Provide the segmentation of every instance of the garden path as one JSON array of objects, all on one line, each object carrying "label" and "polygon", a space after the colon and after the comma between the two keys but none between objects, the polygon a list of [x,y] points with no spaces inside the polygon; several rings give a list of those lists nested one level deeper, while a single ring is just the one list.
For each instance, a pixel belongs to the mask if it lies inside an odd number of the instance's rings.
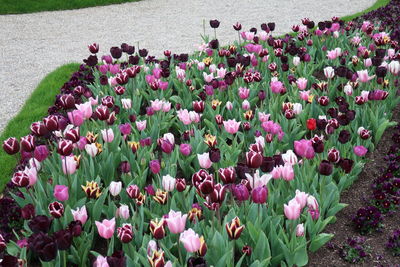
[{"label": "garden path", "polygon": [[372,6],[375,0],[244,0],[237,1],[226,0],[145,0],[138,2],[76,10],[48,12],[18,15],[0,15],[0,133],[10,119],[16,115],[30,94],[45,75],[61,65],[70,62],[80,62],[89,55],[87,45],[94,42],[100,43],[100,55],[107,53],[109,48],[125,42],[137,46],[138,41],[141,48],[147,48],[152,55],[160,55],[164,49],[169,49],[176,53],[190,52],[196,49],[196,44],[200,44],[203,31],[203,20],[206,20],[206,34],[214,34],[207,23],[211,19],[217,19],[222,22],[216,34],[223,45],[238,38],[232,27],[235,22],[239,21],[247,31],[252,26],[258,27],[265,22],[276,22],[276,35],[289,32],[293,24],[299,24],[301,18],[308,17],[316,21],[329,19],[333,16],[341,16],[353,14]]}]

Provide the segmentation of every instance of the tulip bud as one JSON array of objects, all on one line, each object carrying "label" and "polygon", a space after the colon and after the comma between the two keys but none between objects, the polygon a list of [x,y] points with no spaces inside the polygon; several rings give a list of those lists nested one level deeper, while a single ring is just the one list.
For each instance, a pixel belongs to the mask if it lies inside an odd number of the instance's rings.
[{"label": "tulip bud", "polygon": [[64,213],[64,207],[62,203],[56,201],[51,203],[50,203],[48,207],[50,213],[53,217],[57,219],[58,218],[62,217]]},{"label": "tulip bud", "polygon": [[90,45],[88,45],[88,47],[89,51],[93,54],[94,54],[98,53],[99,49],[99,44],[95,43],[94,43]]},{"label": "tulip bud", "polygon": [[296,227],[296,235],[297,237],[304,236],[304,224],[298,224]]},{"label": "tulip bud", "polygon": [[3,142],[3,148],[6,153],[10,155],[12,155],[18,153],[20,149],[20,145],[17,139],[13,137],[11,137],[7,139]]},{"label": "tulip bud", "polygon": [[235,240],[239,238],[241,234],[245,227],[244,225],[241,225],[240,220],[238,217],[235,217],[231,222],[226,224],[225,227],[227,231],[228,235],[228,236],[231,240]]},{"label": "tulip bud", "polygon": [[243,246],[242,251],[242,252],[248,256],[251,256],[252,252],[252,250],[250,246],[247,245]]}]

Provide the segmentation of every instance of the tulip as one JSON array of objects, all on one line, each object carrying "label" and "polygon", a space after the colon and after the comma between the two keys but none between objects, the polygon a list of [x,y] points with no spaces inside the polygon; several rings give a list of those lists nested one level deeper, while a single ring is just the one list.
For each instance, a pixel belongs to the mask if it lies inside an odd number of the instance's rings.
[{"label": "tulip", "polygon": [[329,66],[325,68],[324,69],[324,74],[327,79],[331,79],[335,76],[335,72],[333,68]]},{"label": "tulip", "polygon": [[308,159],[312,159],[314,157],[315,153],[311,140],[301,139],[303,140],[295,141],[294,142],[295,153],[301,157],[304,157]]},{"label": "tulip", "polygon": [[58,218],[62,217],[64,213],[64,207],[62,203],[56,201],[49,204],[48,209],[50,213],[53,217],[57,219]]},{"label": "tulip", "polygon": [[164,238],[165,234],[164,223],[164,219],[161,219],[159,222],[158,219],[154,219],[156,220],[151,220],[150,223],[149,227],[152,234],[155,239],[159,240],[163,238]]},{"label": "tulip", "polygon": [[106,239],[110,239],[113,235],[115,230],[115,218],[113,218],[110,220],[104,219],[102,222],[96,221],[95,222],[98,232],[100,236]]},{"label": "tulip", "polygon": [[159,160],[152,160],[152,162],[151,160],[149,164],[150,170],[151,170],[153,174],[155,174],[159,173],[161,168]]},{"label": "tulip", "polygon": [[322,161],[319,166],[319,170],[318,168],[320,174],[323,175],[324,175],[328,176],[332,174],[333,170],[333,165],[327,160],[322,160]]},{"label": "tulip", "polygon": [[197,156],[199,163],[200,167],[206,169],[210,168],[212,165],[212,161],[210,159],[209,154],[210,153],[206,152],[202,154],[197,154]]},{"label": "tulip", "polygon": [[84,121],[84,113],[82,111],[78,110],[73,110],[72,112],[68,112],[68,117],[70,121],[73,125],[78,126],[82,125]]},{"label": "tulip", "polygon": [[65,139],[58,142],[57,151],[60,155],[64,156],[68,156],[72,153],[73,147],[73,143],[69,140],[65,140]]},{"label": "tulip", "polygon": [[240,236],[245,227],[244,225],[241,225],[240,220],[238,217],[235,217],[229,222],[225,225],[225,227],[227,231],[228,236],[231,240],[235,240],[239,238],[240,238]]},{"label": "tulip", "polygon": [[254,189],[261,186],[266,186],[272,177],[272,175],[270,174],[264,174],[261,176],[260,177],[259,170],[256,170],[253,176],[247,173],[245,175],[248,181],[251,188]]},{"label": "tulip", "polygon": [[54,197],[59,201],[65,201],[69,199],[69,196],[68,187],[63,185],[56,185],[54,188]]},{"label": "tulip", "polygon": [[82,206],[81,208],[77,208],[76,210],[72,210],[71,208],[71,212],[75,221],[79,221],[84,225],[88,218],[87,212],[86,210],[86,206]]},{"label": "tulip", "polygon": [[172,210],[171,210],[168,215],[168,219],[167,217],[165,220],[167,223],[168,229],[169,229],[171,233],[176,234],[183,232],[185,229],[186,220],[188,215],[186,214],[182,215],[180,211],[176,212]]},{"label": "tulip", "polygon": [[140,191],[139,187],[136,185],[130,185],[126,190],[127,193],[130,198],[135,199],[139,197]]},{"label": "tulip", "polygon": [[111,195],[115,197],[116,196],[121,192],[122,186],[122,182],[117,182],[113,181],[110,183],[109,190]]},{"label": "tulip", "polygon": [[227,101],[225,106],[227,110],[232,110],[233,109],[233,105],[232,102],[228,101]]},{"label": "tulip", "polygon": [[76,170],[78,166],[77,161],[76,161],[74,156],[66,156],[61,158],[63,173],[66,174],[71,174],[75,173]]},{"label": "tulip", "polygon": [[125,109],[130,109],[132,106],[132,100],[130,99],[121,99],[122,107]]},{"label": "tulip", "polygon": [[363,146],[355,146],[353,149],[354,153],[358,156],[363,157],[361,156],[365,156],[365,155],[368,151],[368,149]]},{"label": "tulip", "polygon": [[29,178],[27,174],[28,173],[26,173],[22,171],[17,171],[19,172],[15,172],[12,179],[12,182],[15,186],[20,187],[24,187],[28,186],[30,181],[29,182]]},{"label": "tulip", "polygon": [[331,148],[328,152],[328,160],[333,163],[338,163],[340,159],[340,153],[337,149],[333,148]]},{"label": "tulip", "polygon": [[266,186],[261,186],[254,188],[251,192],[252,200],[254,203],[261,204],[265,203],[267,200],[268,194],[268,190]]},{"label": "tulip", "polygon": [[141,121],[136,121],[135,123],[138,130],[141,131],[145,130],[146,128],[147,121],[145,120]]},{"label": "tulip", "polygon": [[301,90],[305,90],[307,87],[307,82],[308,82],[306,78],[299,78],[296,80],[296,84],[300,91]]},{"label": "tulip", "polygon": [[124,223],[122,226],[117,228],[117,236],[121,241],[123,243],[129,243],[131,240],[132,242],[133,236],[132,225],[127,223]]},{"label": "tulip", "polygon": [[234,185],[234,183],[231,188],[233,196],[239,201],[243,201],[248,200],[250,195],[249,192],[249,191],[245,185],[241,184]]},{"label": "tulip", "polygon": [[309,209],[318,210],[319,208],[318,202],[317,201],[315,197],[311,195],[309,195],[307,199],[307,205]]},{"label": "tulip", "polygon": [[175,189],[176,179],[169,175],[167,175],[162,177],[162,185],[165,191],[171,192],[172,191]]},{"label": "tulip", "polygon": [[231,184],[235,182],[236,175],[236,171],[235,171],[234,167],[230,166],[232,167],[224,168],[220,168],[218,171],[220,177],[224,184]]},{"label": "tulip", "polygon": [[360,70],[362,71],[357,71],[358,79],[359,81],[364,83],[369,81],[373,79],[375,76],[376,75],[370,76],[368,74],[368,70]]},{"label": "tulip", "polygon": [[185,179],[179,178],[177,178],[176,181],[176,186],[175,186],[178,192],[183,192],[186,188],[186,183]]},{"label": "tulip", "polygon": [[180,153],[181,151],[182,155],[187,156],[191,154],[192,150],[192,146],[189,144],[180,144]]},{"label": "tulip", "polygon": [[107,120],[109,118],[110,114],[110,112],[108,108],[106,107],[108,106],[100,105],[96,108],[95,113],[96,116],[99,120],[103,121]]},{"label": "tulip", "polygon": [[294,179],[294,172],[293,168],[291,164],[285,164],[285,165],[281,167],[281,172],[280,172],[283,179],[287,181],[290,181]]},{"label": "tulip", "polygon": [[25,205],[22,209],[21,207],[21,216],[24,220],[28,220],[32,219],[35,215],[35,209],[34,205],[30,203],[30,204]]},{"label": "tulip", "polygon": [[302,223],[303,224],[298,224],[296,227],[296,235],[297,237],[304,236],[304,224]]},{"label": "tulip", "polygon": [[168,197],[168,192],[163,191],[159,189],[158,188],[153,197],[153,198],[156,202],[162,205],[165,205],[167,203]]},{"label": "tulip", "polygon": [[92,157],[95,157],[97,154],[99,150],[98,149],[95,143],[91,143],[93,144],[86,144],[85,147],[86,152]]},{"label": "tulip", "polygon": [[192,183],[201,193],[206,195],[212,193],[214,189],[214,180],[213,175],[207,174],[209,173],[205,170],[201,170],[192,175]]},{"label": "tulip", "polygon": [[116,216],[118,218],[122,218],[126,220],[130,217],[129,207],[127,205],[121,204],[121,206],[117,209],[115,217]]},{"label": "tulip", "polygon": [[109,129],[101,130],[103,140],[105,141],[103,142],[111,143],[114,139],[114,134],[112,129],[110,127]]},{"label": "tulip", "polygon": [[93,262],[93,267],[109,267],[109,263],[108,265],[106,257],[104,257],[100,255],[96,257],[96,259],[94,263]]},{"label": "tulip", "polygon": [[256,152],[252,151],[248,152],[246,152],[246,158],[247,166],[250,168],[259,168],[262,164],[263,157],[261,153]]},{"label": "tulip", "polygon": [[190,117],[189,112],[187,109],[181,110],[183,109],[181,109],[177,111],[177,114],[179,119],[184,125],[188,125],[192,123],[192,121]]},{"label": "tulip", "polygon": [[98,53],[99,49],[99,44],[95,43],[94,43],[90,45],[88,45],[88,47],[89,51],[93,54],[94,54]]},{"label": "tulip", "polygon": [[303,192],[299,191],[301,190],[296,190],[296,194],[295,199],[300,206],[301,209],[305,207],[307,203],[307,200],[309,195],[307,193]]},{"label": "tulip", "polygon": [[234,120],[223,121],[224,127],[227,132],[231,134],[235,134],[239,129],[240,123],[242,122],[236,122],[235,118]]},{"label": "tulip", "polygon": [[90,119],[93,113],[92,107],[92,103],[89,101],[86,102],[78,105],[78,104],[75,105],[78,111],[79,110],[83,115],[84,119]]},{"label": "tulip", "polygon": [[295,220],[299,218],[300,216],[301,211],[301,207],[299,203],[295,200],[290,200],[292,201],[289,201],[288,205],[284,204],[284,213],[288,220]]},{"label": "tulip", "polygon": [[171,266],[167,266],[165,262],[164,255],[164,251],[160,249],[158,250],[154,249],[156,250],[151,251],[151,254],[148,253],[147,258],[151,267],[172,267],[172,264]]},{"label": "tulip", "polygon": [[185,248],[189,253],[193,253],[199,250],[201,245],[201,242],[199,236],[192,230],[194,229],[189,228],[189,229],[181,233],[179,238],[180,242],[182,242]]},{"label": "tulip", "polygon": [[388,64],[388,68],[389,72],[393,74],[393,75],[397,75],[400,71],[400,65],[399,61],[395,60],[393,61],[392,61]]},{"label": "tulip", "polygon": [[[31,250],[38,256],[40,260],[45,262],[49,262],[55,259],[57,255],[57,245],[53,236],[50,237],[49,235],[41,232],[31,235],[28,240],[29,246],[29,250]],[[14,265],[12,262],[10,266],[18,266],[17,260]],[[4,265],[6,265],[5,260],[5,256],[3,261]]]},{"label": "tulip", "polygon": [[284,93],[286,89],[284,87],[283,83],[277,80],[274,80],[270,82],[270,86],[272,93],[278,94],[279,93]]},{"label": "tulip", "polygon": [[17,139],[13,137],[11,137],[7,139],[3,142],[3,148],[6,153],[10,155],[12,155],[18,153],[20,149],[20,145]]},{"label": "tulip", "polygon": [[75,105],[75,101],[74,97],[70,94],[63,94],[59,99],[61,106],[65,109],[70,109],[74,107]]}]

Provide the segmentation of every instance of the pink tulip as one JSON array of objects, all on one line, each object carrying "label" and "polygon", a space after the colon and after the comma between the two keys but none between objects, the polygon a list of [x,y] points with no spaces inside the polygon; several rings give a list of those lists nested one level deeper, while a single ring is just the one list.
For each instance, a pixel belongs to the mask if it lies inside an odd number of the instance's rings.
[{"label": "pink tulip", "polygon": [[198,160],[201,167],[202,168],[207,169],[211,167],[212,165],[212,163],[210,159],[209,154],[210,153],[206,152],[202,154],[197,154]]},{"label": "pink tulip", "polygon": [[165,191],[170,192],[174,190],[175,189],[176,179],[169,175],[166,175],[162,177],[162,185]]},{"label": "pink tulip", "polygon": [[315,153],[311,140],[301,139],[303,140],[295,141],[294,142],[295,153],[301,157],[304,157],[308,159],[312,159],[314,157]]},{"label": "pink tulip", "polygon": [[371,58],[366,58],[368,59],[364,59],[364,65],[365,67],[369,67],[372,66],[372,62]]},{"label": "pink tulip", "polygon": [[119,64],[110,64],[109,66],[108,64],[110,72],[114,75],[118,73],[120,71],[120,67]]},{"label": "pink tulip", "polygon": [[270,114],[267,114],[263,112],[258,112],[258,115],[260,122],[265,122],[269,120],[270,116]]},{"label": "pink tulip", "polygon": [[147,121],[145,120],[141,121],[137,121],[135,122],[136,124],[137,129],[140,131],[142,131],[146,129]]},{"label": "pink tulip", "polygon": [[187,125],[191,124],[191,121],[192,123],[189,113],[190,112],[186,109],[181,109],[177,111],[178,118],[179,118],[181,122],[185,125]]},{"label": "pink tulip", "polygon": [[276,166],[276,168],[275,166],[271,172],[272,178],[275,179],[279,179],[281,176],[282,166]]},{"label": "pink tulip", "polygon": [[171,108],[171,103],[169,102],[163,102],[162,111],[165,112],[169,112]]},{"label": "pink tulip", "polygon": [[182,155],[187,156],[191,154],[192,150],[192,148],[190,144],[180,144],[180,153],[181,151]]},{"label": "pink tulip", "polygon": [[239,96],[242,99],[247,99],[249,97],[250,89],[241,87],[240,86],[238,90]]},{"label": "pink tulip", "polygon": [[210,83],[214,78],[213,73],[208,74],[205,72],[203,72],[203,77],[206,83]]},{"label": "pink tulip", "polygon": [[319,205],[315,197],[311,195],[310,194],[307,198],[307,205],[309,209],[317,210],[319,209]]},{"label": "pink tulip", "polygon": [[239,129],[240,123],[242,122],[236,122],[235,118],[234,120],[223,121],[224,127],[227,132],[231,134],[235,134]]},{"label": "pink tulip", "polygon": [[227,110],[232,110],[233,109],[233,105],[232,102],[228,101],[226,102],[226,106],[225,106]]},{"label": "pink tulip", "polygon": [[299,191],[301,190],[296,190],[296,194],[295,199],[300,205],[300,207],[301,209],[305,207],[307,203],[307,199],[309,195],[307,193],[303,192]]},{"label": "pink tulip", "polygon": [[289,181],[293,180],[294,178],[294,172],[293,168],[291,164],[285,164],[281,169],[281,175],[284,180]]},{"label": "pink tulip", "polygon": [[182,213],[180,211],[176,212],[173,210],[171,210],[168,215],[168,216],[169,217],[164,220],[167,222],[168,229],[169,229],[171,233],[176,234],[181,233],[185,230],[185,226],[187,217],[187,214],[184,214],[182,217]]},{"label": "pink tulip", "polygon": [[112,129],[110,127],[109,129],[101,130],[103,140],[107,143],[111,143],[114,139],[114,134]]},{"label": "pink tulip", "polygon": [[82,111],[78,110],[73,110],[72,112],[68,112],[68,117],[70,121],[73,125],[78,126],[82,125],[84,121],[84,113]]},{"label": "pink tulip", "polygon": [[160,111],[163,107],[164,102],[162,100],[156,99],[157,100],[152,101],[154,100],[150,101],[151,103],[151,107],[152,107],[154,111]]},{"label": "pink tulip", "polygon": [[37,180],[37,172],[36,168],[32,167],[28,168],[30,167],[25,167],[24,173],[28,176],[29,180],[29,186],[34,186],[32,185],[36,184]]},{"label": "pink tulip", "polygon": [[54,197],[59,201],[65,201],[69,199],[69,196],[68,187],[64,185],[56,185],[54,188]]},{"label": "pink tulip", "polygon": [[78,220],[84,225],[88,218],[87,211],[85,206],[80,207],[82,208],[77,208],[76,210],[72,210],[71,208],[71,212],[75,221],[79,221]]},{"label": "pink tulip", "polygon": [[283,83],[277,80],[273,80],[275,81],[271,81],[270,84],[271,91],[276,94],[285,92],[285,89]]},{"label": "pink tulip", "polygon": [[365,155],[368,151],[368,149],[363,146],[355,146],[353,150],[356,155],[361,157],[364,156],[365,156]]},{"label": "pink tulip", "polygon": [[300,205],[296,200],[293,200],[289,201],[288,205],[284,204],[284,213],[288,220],[295,220],[299,218],[300,217],[301,209]]},{"label": "pink tulip", "polygon": [[301,99],[305,101],[308,101],[310,94],[310,90],[306,91],[301,91],[299,92],[300,96]]},{"label": "pink tulip", "polygon": [[34,152],[34,158],[40,162],[41,162],[47,158],[49,154],[49,151],[46,145],[38,145],[40,146],[36,146]]},{"label": "pink tulip", "polygon": [[304,224],[298,224],[296,227],[296,235],[297,237],[304,236]]},{"label": "pink tulip", "polygon": [[126,109],[130,109],[132,106],[132,100],[130,99],[121,99],[121,103],[123,108]]},{"label": "pink tulip", "polygon": [[190,111],[189,114],[189,115],[191,122],[197,123],[200,122],[200,114],[194,111]]},{"label": "pink tulip", "polygon": [[129,207],[127,205],[121,204],[121,206],[117,209],[116,214],[115,216],[120,218],[122,218],[126,220],[130,217]]},{"label": "pink tulip", "polygon": [[83,136],[82,135],[77,143],[77,148],[78,146],[79,150],[81,150],[85,149],[85,145],[89,142],[87,142],[87,138]]},{"label": "pink tulip", "polygon": [[106,74],[108,71],[108,65],[101,65],[99,66],[99,70],[102,74]]},{"label": "pink tulip", "polygon": [[307,88],[307,84],[308,80],[305,78],[298,78],[296,82],[296,84],[299,89],[299,90],[303,90]]},{"label": "pink tulip", "polygon": [[96,261],[93,263],[93,267],[109,267],[109,265],[107,261],[106,257],[104,257],[100,255],[98,257],[97,255]]},{"label": "pink tulip", "polygon": [[82,112],[85,119],[87,119],[91,118],[93,112],[92,109],[92,105],[90,101],[89,101],[82,104],[77,104],[75,105],[77,109],[78,110]]},{"label": "pink tulip", "polygon": [[370,76],[368,75],[368,71],[366,70],[360,70],[362,71],[357,71],[357,73],[359,81],[364,83],[369,81],[372,80],[375,76],[376,75]]},{"label": "pink tulip", "polygon": [[120,124],[119,127],[121,133],[126,136],[127,134],[128,136],[131,132],[131,125],[130,123],[126,123],[124,124]]},{"label": "pink tulip", "polygon": [[75,172],[77,168],[77,163],[74,157],[75,156],[67,156],[65,157],[61,157],[62,167],[64,175],[65,174],[71,174],[75,173]]},{"label": "pink tulip", "polygon": [[192,230],[194,229],[189,228],[189,229],[185,231],[180,234],[180,242],[182,242],[187,252],[192,253],[198,251],[201,245],[201,242],[199,236]]},{"label": "pink tulip", "polygon": [[110,239],[113,235],[115,230],[115,218],[113,218],[110,220],[104,219],[102,222],[96,221],[95,222],[98,232],[100,236],[106,239]]},{"label": "pink tulip", "polygon": [[95,99],[92,97],[89,98],[89,102],[90,102],[92,106],[98,105],[98,97],[97,95]]}]

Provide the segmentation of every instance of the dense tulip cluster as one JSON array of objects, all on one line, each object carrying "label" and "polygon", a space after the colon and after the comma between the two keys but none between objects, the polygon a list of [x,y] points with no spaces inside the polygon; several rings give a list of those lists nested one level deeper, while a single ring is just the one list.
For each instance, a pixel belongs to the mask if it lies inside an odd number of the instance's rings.
[{"label": "dense tulip cluster", "polygon": [[[99,57],[100,46],[95,43],[89,46],[90,55],[80,69],[63,87],[47,117],[31,125],[31,133],[20,140],[9,138],[3,144],[4,150],[12,156],[20,152],[21,160],[11,180],[26,228],[20,241],[26,239],[26,246],[13,246],[13,253],[24,260],[61,262],[67,258],[74,265],[115,266],[185,266],[233,266],[240,259],[242,266],[294,266],[305,266],[308,261],[308,250],[315,251],[333,237],[321,231],[345,205],[338,202],[340,193],[354,181],[361,170],[367,152],[374,149],[384,130],[391,125],[390,112],[399,101],[396,93],[399,53],[399,46],[386,33],[370,24],[358,28],[335,17],[330,21],[320,22],[314,33],[311,29],[317,25],[308,18],[302,19],[302,25],[293,25],[294,36],[274,37],[275,23],[263,23],[260,28],[243,31],[240,22],[232,26],[238,33],[238,43],[221,47],[217,36],[219,20],[211,20],[210,25],[214,30],[214,39],[201,44],[195,54],[174,54],[167,50],[161,58],[150,56],[147,50],[125,44],[110,49],[110,54]],[[0,249],[4,249],[6,239],[0,241]],[[26,247],[34,253],[26,253]]]}]

